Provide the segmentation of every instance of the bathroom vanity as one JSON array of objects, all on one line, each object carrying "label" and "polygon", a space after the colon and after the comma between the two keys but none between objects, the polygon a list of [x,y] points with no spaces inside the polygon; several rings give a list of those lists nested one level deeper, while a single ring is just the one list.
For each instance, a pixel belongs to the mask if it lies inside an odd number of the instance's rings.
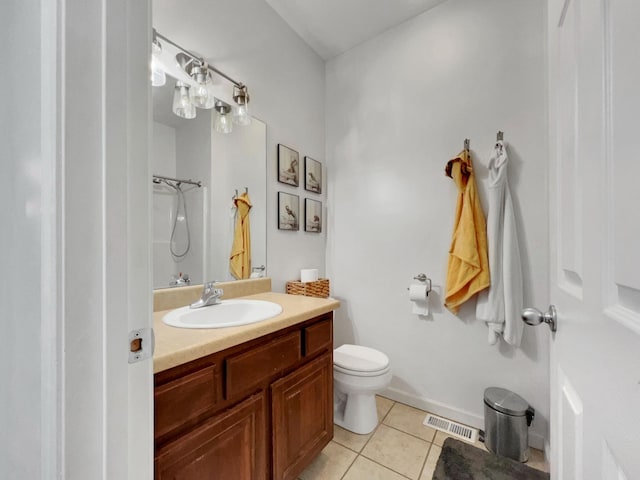
[{"label": "bathroom vanity", "polygon": [[154,358],[155,436],[155,479],[295,479],[333,437],[333,335],[332,330],[333,312],[340,304],[335,300],[297,296],[265,292],[245,298],[273,301],[282,305],[283,311],[279,316],[253,325],[217,329],[191,330],[174,328],[163,324],[161,319],[167,310],[154,313],[157,346]]}]

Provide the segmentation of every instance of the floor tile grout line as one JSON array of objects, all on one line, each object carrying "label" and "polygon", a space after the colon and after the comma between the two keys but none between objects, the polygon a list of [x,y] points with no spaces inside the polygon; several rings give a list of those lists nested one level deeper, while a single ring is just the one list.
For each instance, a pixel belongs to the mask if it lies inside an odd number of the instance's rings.
[{"label": "floor tile grout line", "polygon": [[352,452],[357,454],[358,455],[361,453],[356,450],[335,440],[331,440],[335,443],[347,449]]},{"label": "floor tile grout line", "polygon": [[387,411],[383,417],[379,420],[378,424],[383,423],[386,418],[387,418],[391,411],[398,402],[392,401],[392,404]]},{"label": "floor tile grout line", "polygon": [[383,425],[387,427],[402,433],[404,433],[416,439],[421,440],[430,444],[433,444],[435,439],[435,435],[434,435],[432,440],[427,440],[423,438],[405,431],[403,430],[388,424]]},{"label": "floor tile grout line", "polygon": [[[356,456],[344,473],[339,479],[342,480],[347,474],[354,464],[358,457],[362,456],[367,459],[372,460],[367,457],[362,455],[362,451],[364,450],[371,439],[375,434],[379,428],[382,423],[382,421],[386,418],[396,402],[392,400],[392,404],[389,408],[386,413],[383,417],[378,423],[362,447],[360,451],[356,451],[349,447],[336,442],[335,443],[357,454]],[[395,473],[399,473],[393,470]],[[379,464],[380,465],[384,466],[385,465]]]},{"label": "floor tile grout line", "polygon": [[[362,453],[381,425],[385,426],[392,429],[428,443],[429,445],[424,462],[426,462],[430,450],[433,443],[404,431],[384,423],[384,421],[389,415],[396,404],[401,402],[392,401],[392,404],[385,414],[380,420],[359,452],[337,442],[334,442],[353,452],[357,453],[357,455],[353,462],[351,463],[341,478],[341,480],[345,477],[359,456],[360,456],[387,469],[392,471],[395,473],[411,480],[411,478],[375,460],[368,457]],[[423,463],[417,478],[420,479],[425,463]],[[433,438],[435,440],[435,432]]]},{"label": "floor tile grout line", "polygon": [[395,470],[389,466],[385,465],[382,463],[366,456],[364,455],[359,455],[359,456],[364,458],[369,461],[376,464],[401,476],[410,480],[412,480],[411,477],[410,477]]},{"label": "floor tile grout line", "polygon": [[392,404],[383,417],[377,424],[373,431],[371,433],[369,437],[364,444],[359,452],[357,452],[360,456],[364,450],[369,442],[373,437],[378,430],[380,426],[389,414],[396,402],[392,400]]},{"label": "floor tile grout line", "polygon": [[418,477],[419,480],[422,480],[423,473],[431,451],[434,445],[435,444],[431,443],[428,450],[423,464]]},{"label": "floor tile grout line", "polygon": [[340,478],[340,480],[344,479],[344,478],[347,474],[357,459],[360,455],[358,453],[353,460],[349,465],[343,474]]}]

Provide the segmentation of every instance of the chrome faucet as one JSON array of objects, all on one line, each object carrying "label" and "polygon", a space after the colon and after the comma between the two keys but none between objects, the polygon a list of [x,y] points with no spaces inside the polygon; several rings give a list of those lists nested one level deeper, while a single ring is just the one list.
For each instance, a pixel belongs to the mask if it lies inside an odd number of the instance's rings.
[{"label": "chrome faucet", "polygon": [[194,309],[212,305],[220,304],[220,298],[223,294],[223,289],[219,289],[215,288],[215,281],[204,283],[203,287],[203,291],[200,299],[190,305],[190,308]]}]

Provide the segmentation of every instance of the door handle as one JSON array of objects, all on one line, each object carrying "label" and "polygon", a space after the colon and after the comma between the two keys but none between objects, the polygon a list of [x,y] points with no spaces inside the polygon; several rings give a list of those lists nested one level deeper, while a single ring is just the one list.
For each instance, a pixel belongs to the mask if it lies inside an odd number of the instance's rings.
[{"label": "door handle", "polygon": [[537,309],[531,307],[523,309],[521,316],[524,322],[529,325],[536,326],[543,322],[549,325],[552,332],[556,332],[557,328],[557,312],[554,305],[550,305],[548,311],[544,313]]}]

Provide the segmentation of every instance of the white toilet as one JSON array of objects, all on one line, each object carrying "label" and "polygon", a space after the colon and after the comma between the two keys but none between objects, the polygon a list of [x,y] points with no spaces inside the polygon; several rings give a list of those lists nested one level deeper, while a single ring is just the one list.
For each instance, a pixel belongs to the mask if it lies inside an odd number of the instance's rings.
[{"label": "white toilet", "polygon": [[358,434],[367,434],[374,430],[378,423],[375,394],[388,386],[392,376],[388,357],[383,353],[371,348],[346,344],[335,349],[333,357],[334,383],[334,422],[341,427]]}]

